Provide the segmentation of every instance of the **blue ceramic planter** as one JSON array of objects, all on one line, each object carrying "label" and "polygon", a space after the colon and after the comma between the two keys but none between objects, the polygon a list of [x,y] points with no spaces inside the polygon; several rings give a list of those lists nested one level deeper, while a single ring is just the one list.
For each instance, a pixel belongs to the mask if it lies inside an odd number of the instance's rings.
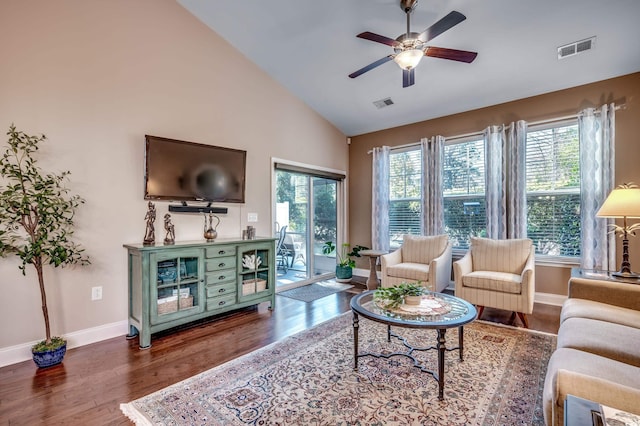
[{"label": "blue ceramic planter", "polygon": [[61,363],[63,359],[66,352],[66,342],[64,345],[56,349],[50,351],[40,352],[32,352],[33,359],[36,364],[39,368],[44,368],[56,365]]},{"label": "blue ceramic planter", "polygon": [[336,265],[336,280],[339,282],[347,282],[351,280],[352,276],[352,269],[350,266],[346,266]]}]

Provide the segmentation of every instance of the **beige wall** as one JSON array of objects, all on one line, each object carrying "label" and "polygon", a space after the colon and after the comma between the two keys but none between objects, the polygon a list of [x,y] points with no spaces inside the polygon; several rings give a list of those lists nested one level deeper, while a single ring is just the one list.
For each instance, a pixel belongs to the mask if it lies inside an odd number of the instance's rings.
[{"label": "beige wall", "polygon": [[[144,134],[149,134],[247,150],[246,205],[230,205],[218,229],[221,236],[240,236],[249,212],[258,213],[257,234],[271,234],[271,156],[343,171],[347,169],[347,147],[344,135],[278,84],[173,0],[3,0],[0,4],[0,127],[5,133],[11,123],[29,134],[45,133],[49,139],[40,155],[43,168],[57,171],[72,170],[70,188],[88,201],[78,210],[76,237],[86,248],[92,260],[90,267],[47,271],[46,276],[53,333],[64,334],[127,320],[127,256],[122,244],[142,242],[145,228],[146,203],[143,199]],[[17,257],[0,260],[0,350],[44,338],[44,329],[35,274],[29,269],[26,278],[19,273]],[[202,239],[202,219],[199,215],[173,214],[177,240]],[[169,203],[157,202],[156,238],[163,239],[162,219]],[[90,302],[92,286],[103,286],[103,301]]]},{"label": "beige wall", "polygon": [[[350,198],[349,205],[350,241],[354,244],[370,245],[371,239],[371,156],[366,152],[374,147],[384,145],[393,146],[417,142],[422,138],[435,135],[452,136],[481,131],[489,125],[507,123],[522,119],[530,122],[574,114],[587,107],[596,107],[606,103],[625,104],[625,108],[616,112],[616,184],[633,181],[640,184],[640,104],[640,72],[630,75],[476,110],[358,136],[351,138],[350,152]],[[536,271],[536,291],[544,293],[566,294],[566,285],[570,272],[569,268],[537,266]],[[640,270],[640,237],[630,241],[631,262],[636,270]],[[359,267],[367,267],[360,260]]]}]

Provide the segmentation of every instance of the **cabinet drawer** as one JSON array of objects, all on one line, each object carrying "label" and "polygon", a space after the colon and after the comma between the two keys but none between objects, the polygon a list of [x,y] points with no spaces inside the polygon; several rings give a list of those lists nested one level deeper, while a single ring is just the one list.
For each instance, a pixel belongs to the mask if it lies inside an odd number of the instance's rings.
[{"label": "cabinet drawer", "polygon": [[234,294],[236,291],[236,284],[234,280],[233,282],[229,282],[217,285],[207,286],[206,290],[207,292],[207,298],[217,297],[229,294]]},{"label": "cabinet drawer", "polygon": [[224,270],[210,272],[206,274],[206,285],[214,285],[228,282],[232,282],[235,285],[237,278],[237,274],[235,269],[226,269]]},{"label": "cabinet drawer", "polygon": [[236,269],[236,256],[225,256],[227,257],[222,257],[210,259],[206,259],[206,272],[216,271],[233,268]]},{"label": "cabinet drawer", "polygon": [[236,304],[236,297],[235,293],[233,294],[229,294],[225,296],[218,297],[207,299],[207,311],[212,311],[217,309],[221,309]]},{"label": "cabinet drawer", "polygon": [[236,256],[236,245],[219,245],[221,246],[207,247],[205,250],[205,257],[209,259],[209,258],[213,258],[229,256]]}]

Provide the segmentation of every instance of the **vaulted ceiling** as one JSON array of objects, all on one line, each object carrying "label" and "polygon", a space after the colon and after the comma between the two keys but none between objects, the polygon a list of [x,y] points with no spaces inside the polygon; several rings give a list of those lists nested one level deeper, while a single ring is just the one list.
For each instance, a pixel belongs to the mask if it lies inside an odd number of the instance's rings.
[{"label": "vaulted ceiling", "polygon": [[[406,16],[397,0],[309,0],[305,1],[263,0],[221,1],[177,0],[183,6],[277,81],[347,135],[352,136],[510,101],[640,71],[640,1],[636,0],[429,0],[421,0],[411,15],[411,31],[421,32],[454,10],[463,13],[467,19],[433,39],[428,45],[479,52],[476,60],[470,64],[425,56],[415,70],[415,85],[403,88],[401,70],[392,60],[353,79],[348,74],[394,52],[392,47],[356,37],[360,32],[369,31],[394,39],[406,32]],[[558,47],[596,36],[592,50],[558,60]],[[390,98],[394,104],[378,110],[373,101]]]}]

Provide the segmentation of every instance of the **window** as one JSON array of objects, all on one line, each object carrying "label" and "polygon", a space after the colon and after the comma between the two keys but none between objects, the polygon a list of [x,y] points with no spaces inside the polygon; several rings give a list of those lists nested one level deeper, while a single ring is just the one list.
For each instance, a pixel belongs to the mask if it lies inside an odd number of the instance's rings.
[{"label": "window", "polygon": [[576,122],[561,124],[551,128],[530,128],[527,134],[526,155],[527,235],[534,241],[537,254],[555,256],[580,256],[580,184],[578,127]]},{"label": "window", "polygon": [[389,230],[390,246],[394,248],[399,247],[402,242],[402,236],[406,234],[419,235],[421,231],[421,186],[422,182],[421,175],[421,151],[419,147],[413,147],[408,150],[395,150],[390,153],[389,160],[390,179]]},{"label": "window", "polygon": [[[578,125],[575,121],[528,128],[526,145],[527,236],[533,240],[537,254],[558,257],[580,257],[580,182]],[[455,249],[468,249],[471,236],[486,236],[485,159],[484,140],[475,138],[446,143],[444,147],[443,187],[445,229]],[[392,151],[390,155],[390,247],[397,247],[401,244],[403,234],[421,234],[421,149],[417,146]]]},{"label": "window", "polygon": [[445,232],[448,234],[454,248],[460,248],[465,249],[469,247],[469,237],[474,236],[486,236],[485,184],[484,161],[484,140],[473,140],[444,146],[443,194],[444,198],[444,216]]}]

